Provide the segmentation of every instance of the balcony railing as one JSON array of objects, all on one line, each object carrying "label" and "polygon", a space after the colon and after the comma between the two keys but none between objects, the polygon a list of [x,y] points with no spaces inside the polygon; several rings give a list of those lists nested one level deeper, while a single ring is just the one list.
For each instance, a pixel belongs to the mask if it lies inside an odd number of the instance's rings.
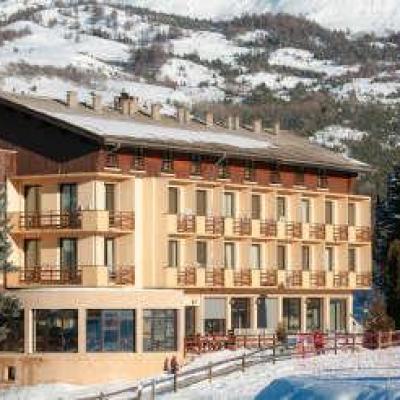
[{"label": "balcony railing", "polygon": [[211,216],[207,216],[205,222],[205,230],[207,234],[218,235],[223,235],[224,231],[224,219],[223,217]]},{"label": "balcony railing", "polygon": [[225,270],[221,268],[215,268],[213,269],[207,269],[205,275],[206,285],[209,286],[224,286],[225,280]]},{"label": "balcony railing", "polygon": [[325,240],[326,236],[326,228],[324,224],[320,223],[314,223],[310,225],[309,235],[311,239],[321,240]]},{"label": "balcony railing", "polygon": [[251,220],[250,218],[238,218],[234,220],[234,233],[237,235],[243,236],[247,235],[251,235],[252,231],[252,227]]},{"label": "balcony railing", "polygon": [[250,270],[240,270],[242,271],[234,272],[234,286],[238,286],[240,287],[247,286],[251,286],[252,284],[252,271]]},{"label": "balcony railing", "polygon": [[319,272],[314,272],[310,274],[310,283],[312,287],[325,287],[326,283],[326,273],[323,271],[317,271]]},{"label": "balcony railing", "polygon": [[19,227],[22,229],[80,229],[82,225],[82,215],[80,211],[65,212],[53,211],[42,213],[35,212],[31,213],[21,213],[19,217]]},{"label": "balcony railing", "polygon": [[266,271],[261,271],[260,274],[260,286],[267,287],[272,287],[277,286],[278,279],[277,278],[277,271],[275,270],[268,270]]},{"label": "balcony railing", "polygon": [[346,225],[334,225],[333,230],[334,240],[337,241],[347,241],[348,239],[348,226]]},{"label": "balcony railing", "polygon": [[268,220],[264,220],[266,221],[262,221],[260,225],[260,232],[262,236],[269,237],[276,237],[277,235],[277,225],[276,221]]},{"label": "balcony railing", "polygon": [[371,241],[371,235],[372,237],[371,228],[369,227],[357,227],[356,230],[356,240],[359,242],[367,242]]},{"label": "balcony railing", "polygon": [[113,283],[117,285],[134,285],[135,283],[135,270],[134,266],[115,266],[109,273],[109,280]]},{"label": "balcony railing", "polygon": [[177,275],[178,283],[179,286],[195,286],[197,281],[196,276],[196,268],[192,267],[188,268],[187,268],[179,270]]},{"label": "balcony railing", "polygon": [[366,287],[368,288],[372,286],[372,274],[368,273],[363,273],[365,274],[357,274],[356,279],[356,283],[357,287]]},{"label": "balcony railing", "polygon": [[291,272],[287,272],[286,279],[286,283],[288,287],[301,287],[303,282],[302,277],[302,271],[289,271]]},{"label": "balcony railing", "polygon": [[285,227],[286,231],[286,237],[289,238],[293,238],[298,239],[302,238],[302,223],[294,222],[287,222]]},{"label": "balcony railing", "polygon": [[196,219],[194,215],[188,215],[182,214],[177,216],[177,232],[180,233],[195,233],[196,229]]},{"label": "balcony railing", "polygon": [[134,213],[132,212],[110,211],[109,214],[109,227],[111,228],[123,230],[133,230],[135,227],[135,220]]},{"label": "balcony railing", "polygon": [[349,276],[348,272],[340,272],[334,275],[334,287],[338,288],[341,287],[348,287],[349,285]]},{"label": "balcony railing", "polygon": [[82,282],[82,272],[79,267],[75,267],[45,266],[36,266],[32,267],[26,267],[21,269],[20,274],[20,281],[26,284],[55,285],[80,285]]}]

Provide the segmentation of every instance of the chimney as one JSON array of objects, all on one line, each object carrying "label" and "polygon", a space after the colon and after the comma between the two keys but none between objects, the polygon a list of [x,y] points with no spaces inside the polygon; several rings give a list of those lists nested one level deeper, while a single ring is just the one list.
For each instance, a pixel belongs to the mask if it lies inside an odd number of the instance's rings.
[{"label": "chimney", "polygon": [[280,129],[280,122],[281,121],[277,120],[274,125],[273,131],[274,135],[279,135],[280,131],[281,127]]},{"label": "chimney", "polygon": [[130,103],[130,102],[129,98],[126,98],[121,96],[120,99],[120,109],[122,114],[125,115],[129,115]]},{"label": "chimney", "polygon": [[161,119],[161,112],[160,114],[161,108],[161,104],[157,103],[156,104],[152,104],[151,109],[151,116],[154,121],[160,121]]},{"label": "chimney", "polygon": [[78,96],[76,91],[68,91],[67,94],[66,103],[69,108],[76,108],[78,105]]},{"label": "chimney", "polygon": [[92,95],[92,109],[96,112],[101,112],[102,110],[102,99],[101,95],[94,93]]},{"label": "chimney", "polygon": [[132,116],[136,113],[137,113],[139,106],[138,107],[139,101],[138,97],[130,97],[128,100],[128,113],[131,117]]},{"label": "chimney", "polygon": [[258,134],[261,134],[263,130],[263,128],[262,119],[258,118],[254,120],[253,121],[253,131]]},{"label": "chimney", "polygon": [[186,122],[186,111],[185,107],[178,107],[177,112],[177,119],[180,125],[181,124],[185,124]]},{"label": "chimney", "polygon": [[206,121],[206,126],[208,127],[212,127],[214,124],[214,115],[211,111],[207,111],[209,112],[206,112],[205,123]]}]

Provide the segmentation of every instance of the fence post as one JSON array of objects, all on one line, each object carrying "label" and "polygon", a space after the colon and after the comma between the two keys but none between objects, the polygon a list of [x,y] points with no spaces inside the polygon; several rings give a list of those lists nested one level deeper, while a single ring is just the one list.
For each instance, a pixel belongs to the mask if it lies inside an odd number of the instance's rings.
[{"label": "fence post", "polygon": [[153,378],[151,385],[151,400],[155,400],[156,396],[156,384],[154,379]]},{"label": "fence post", "polygon": [[382,345],[382,340],[381,331],[378,331],[378,349],[380,349]]},{"label": "fence post", "polygon": [[247,336],[245,333],[244,338],[244,348],[246,348],[247,344]]},{"label": "fence post", "polygon": [[173,377],[173,388],[174,392],[177,392],[178,391],[177,376],[177,371],[175,371]]},{"label": "fence post", "polygon": [[353,333],[352,340],[352,353],[356,352],[355,351],[356,339],[356,335],[357,334]]},{"label": "fence post", "polygon": [[334,337],[334,350],[336,356],[338,351],[337,337],[337,333],[335,330]]},{"label": "fence post", "polygon": [[258,348],[261,349],[261,336],[259,333],[258,338]]},{"label": "fence post", "polygon": [[274,333],[273,335],[273,356],[272,360],[273,364],[275,364],[276,350],[276,337]]}]

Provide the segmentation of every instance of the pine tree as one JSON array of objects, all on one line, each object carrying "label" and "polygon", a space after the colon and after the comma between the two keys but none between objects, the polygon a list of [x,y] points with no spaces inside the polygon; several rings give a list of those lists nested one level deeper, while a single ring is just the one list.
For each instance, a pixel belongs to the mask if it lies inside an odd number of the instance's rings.
[{"label": "pine tree", "polygon": [[12,251],[12,246],[9,237],[10,230],[9,221],[7,215],[7,196],[6,187],[4,184],[0,186],[0,272],[3,276],[3,282],[6,287],[6,282],[7,272],[14,270],[16,268],[10,263],[9,259]]},{"label": "pine tree", "polygon": [[389,316],[386,311],[386,307],[384,299],[381,295],[377,294],[372,301],[366,318],[364,324],[365,331],[370,332],[388,332],[394,330],[395,322],[394,324],[394,319]]},{"label": "pine tree", "polygon": [[21,315],[21,303],[17,298],[13,297],[0,293],[0,344],[5,341],[10,334],[16,335],[18,331],[18,326],[19,318]]}]

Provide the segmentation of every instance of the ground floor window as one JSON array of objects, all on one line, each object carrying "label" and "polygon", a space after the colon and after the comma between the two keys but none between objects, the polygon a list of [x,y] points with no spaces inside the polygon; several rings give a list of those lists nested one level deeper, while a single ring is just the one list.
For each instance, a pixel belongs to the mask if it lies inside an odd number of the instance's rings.
[{"label": "ground floor window", "polygon": [[347,305],[346,299],[330,299],[330,331],[344,332],[346,331]]},{"label": "ground floor window", "polygon": [[36,352],[78,352],[78,310],[55,310],[43,309],[41,310],[34,310],[34,343]]},{"label": "ground floor window", "polygon": [[226,298],[204,298],[204,330],[206,334],[226,334]]},{"label": "ground floor window", "polygon": [[0,314],[0,326],[5,328],[4,334],[3,338],[0,334],[0,351],[9,352],[24,352],[24,310],[18,310],[15,315],[8,315]]},{"label": "ground floor window", "polygon": [[177,310],[158,310],[155,309],[151,310],[143,310],[143,349],[145,352],[170,351],[177,351]]},{"label": "ground floor window", "polygon": [[250,298],[231,298],[231,313],[232,329],[246,329],[250,328]]},{"label": "ground floor window", "polygon": [[318,298],[308,298],[306,301],[307,310],[306,308],[306,322],[307,328],[306,326],[307,331],[322,330],[322,299]]},{"label": "ground floor window", "polygon": [[301,327],[301,298],[283,298],[283,322],[285,327],[288,332],[296,332],[300,331]]},{"label": "ground floor window", "polygon": [[196,332],[196,307],[192,306],[188,306],[186,307],[185,308],[185,335],[186,337],[190,336],[194,336]]},{"label": "ground floor window", "polygon": [[86,332],[86,348],[87,352],[135,352],[135,310],[87,310]]},{"label": "ground floor window", "polygon": [[258,328],[263,329],[267,329],[271,331],[271,332],[275,332],[278,322],[278,298],[273,298],[259,297],[257,300],[257,318]]}]

